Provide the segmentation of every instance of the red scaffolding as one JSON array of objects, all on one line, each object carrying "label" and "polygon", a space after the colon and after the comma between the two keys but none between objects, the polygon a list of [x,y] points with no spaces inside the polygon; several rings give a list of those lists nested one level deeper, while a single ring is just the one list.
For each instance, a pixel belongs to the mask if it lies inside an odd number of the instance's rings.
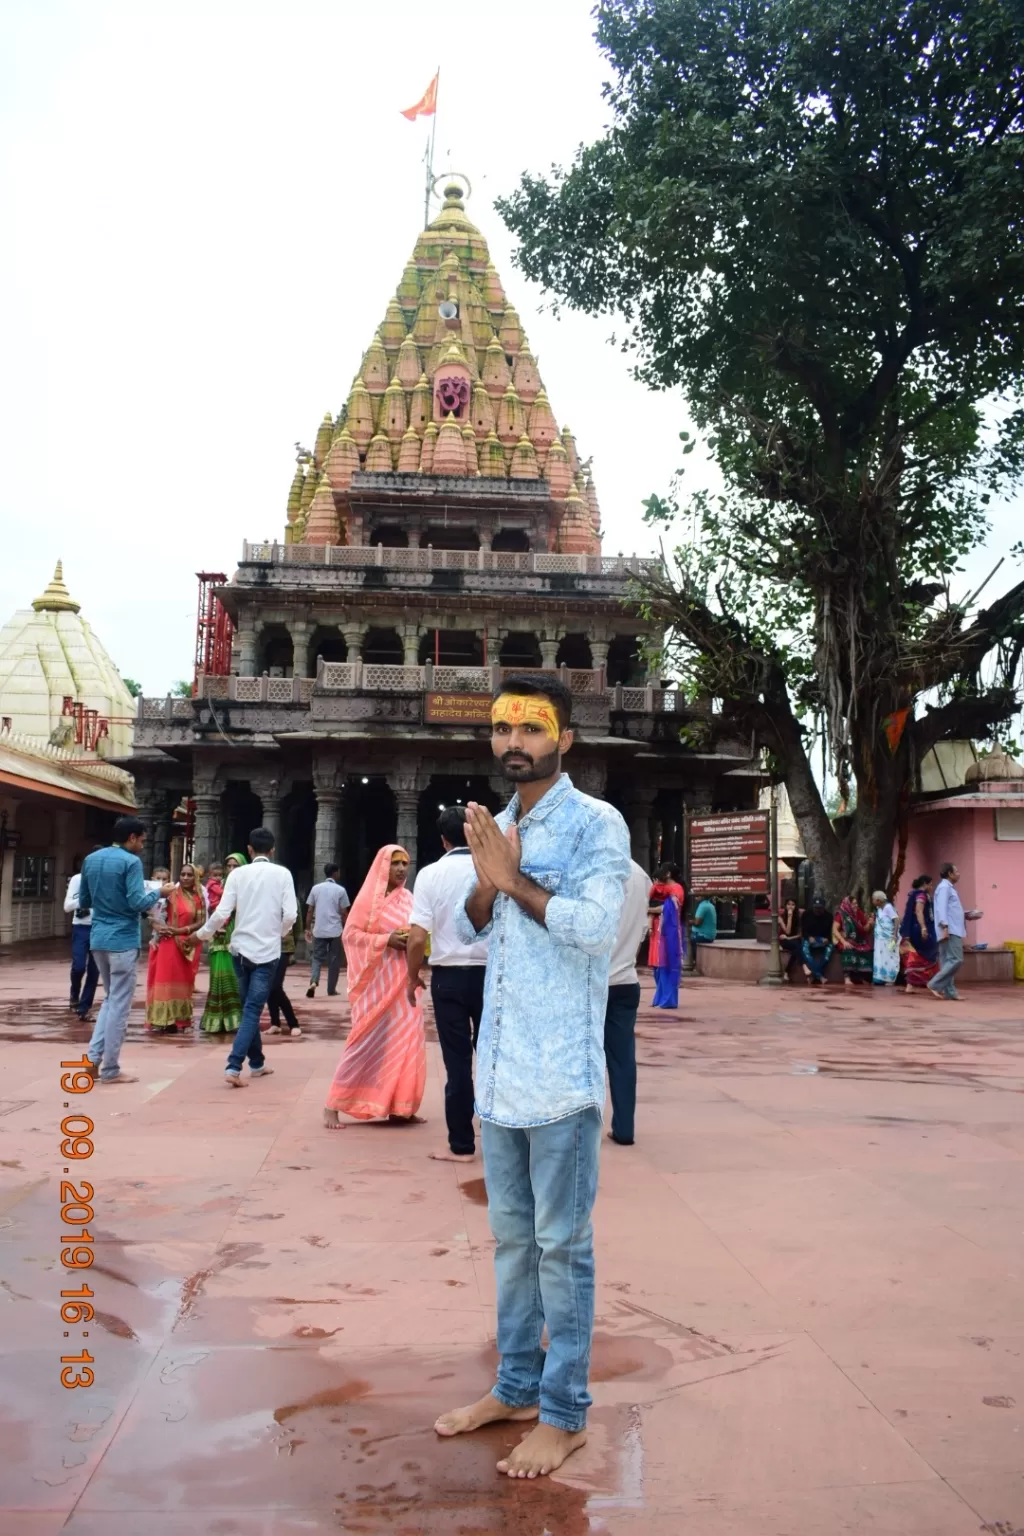
[{"label": "red scaffolding", "polygon": [[233,626],[230,616],[216,595],[215,587],[226,584],[227,578],[224,573],[201,572],[197,574],[199,583],[193,691],[197,692],[199,675],[226,675],[230,673]]}]

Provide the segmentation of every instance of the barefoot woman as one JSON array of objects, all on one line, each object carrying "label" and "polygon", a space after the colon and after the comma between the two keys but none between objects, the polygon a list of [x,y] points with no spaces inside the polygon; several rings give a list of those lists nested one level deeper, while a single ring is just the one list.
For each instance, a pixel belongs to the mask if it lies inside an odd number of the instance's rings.
[{"label": "barefoot woman", "polygon": [[[579,792],[561,771],[561,757],[572,745],[570,693],[562,684],[524,675],[506,678],[492,708],[492,751],[518,792],[496,822],[479,804],[467,807],[467,836],[477,879],[456,907],[456,930],[465,943],[492,930],[478,1049],[477,1091],[490,1222],[496,1242],[498,1377],[491,1394],[436,1421],[437,1434],[452,1436],[496,1420],[540,1419],[497,1469],[511,1477],[533,1478],[554,1471],[585,1439],[594,1308],[594,1267],[591,1213],[596,1194],[605,1084],[604,1033],[610,959],[630,870],[628,832],[614,808]],[[550,1347],[540,1347],[545,1324]]]},{"label": "barefoot woman", "polygon": [[380,850],[350,911],[345,929],[348,960],[348,993],[352,1023],[346,1046],[327,1097],[324,1120],[329,1129],[340,1128],[339,1112],[360,1120],[383,1119],[413,1121],[423,1097],[426,1073],[424,1028],[421,1008],[411,1006],[406,996],[407,978],[405,951],[413,899],[406,886],[409,867],[409,855],[398,845],[387,845]]}]

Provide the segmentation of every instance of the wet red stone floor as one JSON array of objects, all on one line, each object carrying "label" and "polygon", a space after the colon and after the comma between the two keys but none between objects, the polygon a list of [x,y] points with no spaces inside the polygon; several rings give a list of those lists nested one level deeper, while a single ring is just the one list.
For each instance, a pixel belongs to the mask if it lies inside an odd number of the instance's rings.
[{"label": "wet red stone floor", "polygon": [[[432,1042],[425,1127],[321,1130],[318,1116],[348,1018],[342,1000],[297,1001],[308,1031],[303,1040],[267,1040],[275,1075],[230,1094],[221,1085],[223,1042],[145,1039],[133,1025],[123,1059],[140,1083],[76,1096],[60,1090],[60,1061],[80,1055],[88,1034],[61,1007],[67,971],[50,951],[0,962],[0,1532],[14,1536],[291,1536],[309,1532],[442,1536],[671,1536],[1024,1535],[1024,988],[974,990],[958,1008],[890,993],[777,991],[690,980],[677,1015],[641,1012],[638,1145],[605,1149],[596,1219],[599,1291],[590,1441],[555,1480],[524,1486],[497,1477],[493,1464],[514,1440],[510,1428],[441,1443],[429,1428],[438,1411],[486,1391],[493,1371],[493,1278],[481,1170],[428,1159],[443,1134],[440,1061]],[[93,1186],[92,1267],[62,1270],[61,1223],[61,1183]],[[74,1162],[61,1153],[60,1119],[77,1111],[94,1119],[93,1155]],[[60,1319],[61,1288],[92,1288],[96,1317],[76,1326]],[[93,1386],[61,1386],[61,1355],[92,1354]]]}]

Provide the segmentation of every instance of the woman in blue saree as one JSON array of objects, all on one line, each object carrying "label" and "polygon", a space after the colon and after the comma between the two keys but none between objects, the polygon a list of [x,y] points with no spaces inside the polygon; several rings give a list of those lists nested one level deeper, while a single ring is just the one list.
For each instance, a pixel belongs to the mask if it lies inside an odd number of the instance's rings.
[{"label": "woman in blue saree", "polygon": [[656,1008],[677,1009],[682,961],[682,932],[680,903],[675,895],[665,895],[661,909],[658,937],[657,962],[654,967],[656,986],[653,1004]]},{"label": "woman in blue saree", "polygon": [[921,875],[914,880],[906,905],[900,929],[902,962],[907,993],[924,988],[939,969],[937,936],[935,928],[931,897],[932,878],[928,875]]}]

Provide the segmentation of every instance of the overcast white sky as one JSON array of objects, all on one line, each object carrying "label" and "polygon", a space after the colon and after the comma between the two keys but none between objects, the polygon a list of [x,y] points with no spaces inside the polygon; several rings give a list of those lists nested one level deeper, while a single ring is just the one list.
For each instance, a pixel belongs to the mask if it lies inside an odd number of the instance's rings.
[{"label": "overcast white sky", "polygon": [[[296,438],[310,445],[324,410],[337,411],[422,225],[424,125],[400,117],[442,63],[436,170],[460,169],[474,184],[470,205],[536,352],[558,421],[571,424],[584,457],[592,453],[608,552],[650,548],[640,500],[665,488],[680,461],[678,431],[689,424],[680,396],[653,395],[629,377],[627,360],[607,343],[610,322],[538,314],[541,296],[512,269],[509,237],[491,205],[526,169],[543,170],[601,132],[606,116],[599,89],[607,71],[592,42],[591,0],[528,0],[449,12],[418,0],[275,0],[175,0],[0,0],[0,519],[0,622],[39,593],[61,556],[69,586],[120,669],[155,694],[191,673],[197,569],[234,570],[243,539],[281,535]],[[992,545],[1005,548],[1015,519],[1001,508]],[[692,484],[707,474],[697,452],[686,463]]]}]

